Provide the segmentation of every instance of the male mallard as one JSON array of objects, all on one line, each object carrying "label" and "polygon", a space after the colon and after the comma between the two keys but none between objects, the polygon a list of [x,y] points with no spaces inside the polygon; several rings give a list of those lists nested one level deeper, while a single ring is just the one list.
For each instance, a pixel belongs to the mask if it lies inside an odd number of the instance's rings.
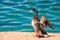
[{"label": "male mallard", "polygon": [[36,36],[42,36],[43,34],[44,38],[47,34],[44,28],[40,23],[38,19],[38,11],[35,10],[37,9],[33,9],[33,10],[35,13],[35,14],[32,21],[32,25],[36,33]]}]

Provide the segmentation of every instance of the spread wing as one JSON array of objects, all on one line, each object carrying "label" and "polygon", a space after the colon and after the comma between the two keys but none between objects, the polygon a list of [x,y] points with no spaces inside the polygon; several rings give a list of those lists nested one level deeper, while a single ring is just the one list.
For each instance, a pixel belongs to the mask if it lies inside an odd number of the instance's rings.
[{"label": "spread wing", "polygon": [[54,29],[52,25],[46,17],[46,22],[45,22],[47,25],[48,26],[52,29]]},{"label": "spread wing", "polygon": [[46,17],[42,16],[40,21],[42,21],[46,26],[47,27],[48,26],[52,29],[54,29],[52,25]]},{"label": "spread wing", "polygon": [[47,36],[47,34],[44,28],[41,24],[37,23],[35,24],[39,31],[40,29],[42,33],[42,34],[46,34]]}]

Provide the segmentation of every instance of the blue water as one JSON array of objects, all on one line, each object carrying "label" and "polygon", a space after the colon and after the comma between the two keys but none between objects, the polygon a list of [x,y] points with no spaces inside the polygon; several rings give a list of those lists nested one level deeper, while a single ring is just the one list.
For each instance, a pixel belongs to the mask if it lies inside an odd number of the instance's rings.
[{"label": "blue water", "polygon": [[39,14],[39,18],[40,20],[41,16],[46,16],[52,24],[54,26],[54,30],[51,30],[48,26],[46,29],[47,32],[59,33],[60,31],[60,0],[0,0],[0,32],[7,32],[11,31],[20,32],[34,32],[34,31],[31,25],[31,20],[33,19],[34,13],[31,9],[32,8],[36,8],[37,9],[39,13],[37,14]]}]

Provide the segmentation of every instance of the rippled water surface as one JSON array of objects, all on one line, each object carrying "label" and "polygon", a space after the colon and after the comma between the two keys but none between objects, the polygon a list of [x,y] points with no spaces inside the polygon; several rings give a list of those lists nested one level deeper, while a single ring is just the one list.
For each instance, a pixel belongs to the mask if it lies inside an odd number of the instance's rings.
[{"label": "rippled water surface", "polygon": [[46,30],[48,32],[54,32],[52,33],[56,32],[60,32],[60,1],[58,0],[0,0],[0,32],[13,31],[26,32],[33,32],[34,31],[31,25],[31,21],[34,15],[34,13],[31,9],[32,7],[33,9],[33,7],[37,9],[39,13],[37,14],[39,14],[39,18],[41,18],[41,16],[43,16],[47,17],[54,27],[56,29],[52,30],[48,27]]}]

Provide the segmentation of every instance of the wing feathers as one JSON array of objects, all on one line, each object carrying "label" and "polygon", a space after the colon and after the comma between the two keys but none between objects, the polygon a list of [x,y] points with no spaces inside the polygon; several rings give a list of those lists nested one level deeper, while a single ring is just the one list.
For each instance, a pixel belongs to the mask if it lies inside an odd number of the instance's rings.
[{"label": "wing feathers", "polygon": [[42,34],[46,34],[47,36],[47,33],[42,25],[38,23],[35,24],[40,31],[41,29]]}]

